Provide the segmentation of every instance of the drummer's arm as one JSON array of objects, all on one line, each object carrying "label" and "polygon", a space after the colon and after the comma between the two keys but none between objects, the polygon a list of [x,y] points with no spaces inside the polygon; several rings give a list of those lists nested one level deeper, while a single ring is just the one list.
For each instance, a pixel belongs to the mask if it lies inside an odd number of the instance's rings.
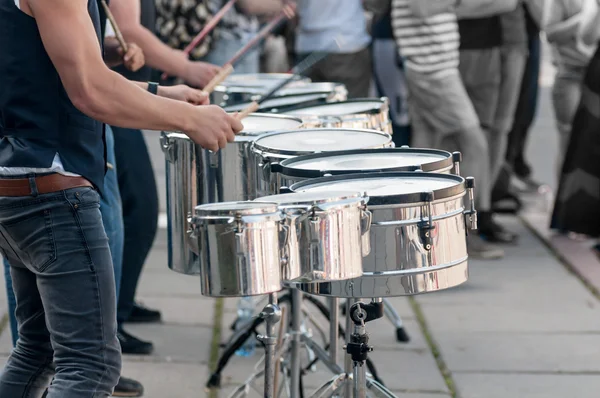
[{"label": "drummer's arm", "polygon": [[259,16],[268,16],[276,14],[282,11],[285,4],[282,0],[239,0],[237,4],[240,10],[244,13],[248,15]]}]

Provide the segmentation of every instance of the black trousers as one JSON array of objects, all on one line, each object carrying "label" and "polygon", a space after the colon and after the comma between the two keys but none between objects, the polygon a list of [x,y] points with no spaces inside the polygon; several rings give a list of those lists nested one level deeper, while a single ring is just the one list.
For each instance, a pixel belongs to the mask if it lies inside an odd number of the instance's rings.
[{"label": "black trousers", "polygon": [[117,166],[119,187],[122,201],[124,228],[124,244],[122,277],[117,312],[118,323],[124,322],[131,314],[138,284],[142,269],[155,238],[157,230],[159,203],[156,182],[148,150],[141,131],[113,127],[115,143],[115,155]]}]

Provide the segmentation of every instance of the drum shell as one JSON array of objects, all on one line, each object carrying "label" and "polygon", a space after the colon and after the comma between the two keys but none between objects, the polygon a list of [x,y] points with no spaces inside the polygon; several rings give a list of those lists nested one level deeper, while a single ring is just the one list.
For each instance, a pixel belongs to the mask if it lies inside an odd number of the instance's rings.
[{"label": "drum shell", "polygon": [[[286,109],[286,114],[293,115],[299,117],[303,120],[305,126],[310,127],[318,127],[324,123],[321,119],[335,117],[340,119],[341,123],[339,127],[353,129],[368,129],[382,131],[392,135],[393,131],[392,126],[389,116],[389,99],[382,97],[378,108],[366,113],[355,113],[344,115],[339,114],[323,115],[306,115],[295,112],[314,105],[307,105],[289,109]],[[357,100],[351,100],[348,102],[361,102],[358,98]]]},{"label": "drum shell", "polygon": [[370,212],[365,210],[365,202],[363,198],[357,198],[343,203],[304,207],[290,206],[281,206],[286,218],[286,223],[290,230],[286,252],[287,263],[282,278],[284,283],[290,283],[344,280],[359,277],[363,274],[363,254],[368,255],[370,248],[369,244]]},{"label": "drum shell", "polygon": [[279,248],[285,232],[282,228],[282,217],[281,213],[267,215],[242,217],[243,228],[238,229],[235,222],[216,222],[195,217],[193,221],[200,250],[201,291],[203,295],[211,297],[240,297],[267,294],[281,290],[281,252]]},{"label": "drum shell", "polygon": [[[253,164],[255,179],[256,194],[255,199],[264,196],[279,194],[281,186],[290,186],[282,184],[279,173],[272,171],[274,165],[284,160],[298,156],[305,155],[317,152],[318,151],[308,152],[303,152],[299,151],[293,154],[287,153],[278,153],[274,151],[270,151],[266,148],[258,148],[253,143],[250,149],[250,157]],[[389,141],[380,148],[392,148],[395,146],[390,135]]]},{"label": "drum shell", "polygon": [[[427,249],[422,236],[422,225],[428,219],[429,207],[426,203],[419,203],[378,206],[369,205],[368,209],[372,214],[372,222],[370,232],[371,252],[363,260],[363,276],[343,281],[298,284],[299,288],[305,292],[322,296],[365,298],[412,295],[446,289],[457,286],[468,280],[468,257],[466,243],[465,209],[463,203],[465,191],[452,197],[434,201],[431,206],[434,229],[430,232],[432,240],[430,250]],[[302,189],[292,185],[291,191],[302,191]]]}]

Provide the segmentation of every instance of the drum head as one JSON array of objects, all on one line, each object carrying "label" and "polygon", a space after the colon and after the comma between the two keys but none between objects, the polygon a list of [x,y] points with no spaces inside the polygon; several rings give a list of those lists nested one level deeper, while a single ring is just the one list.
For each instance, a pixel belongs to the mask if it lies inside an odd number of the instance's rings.
[{"label": "drum head", "polygon": [[329,152],[324,154],[307,155],[288,159],[281,162],[281,172],[286,175],[310,178],[321,176],[324,172],[335,174],[374,171],[413,171],[419,169],[429,172],[441,171],[452,167],[452,156],[449,152],[437,150],[404,148],[389,148],[385,149],[344,151]]},{"label": "drum head", "polygon": [[256,114],[252,114],[242,120],[243,128],[241,135],[259,135],[268,132],[272,132],[286,130],[294,130],[299,128],[303,124],[302,120],[293,117],[278,115]]},{"label": "drum head", "polygon": [[365,192],[369,199],[369,205],[387,205],[416,203],[424,201],[424,194],[432,192],[435,200],[444,199],[465,193],[465,180],[459,176],[429,173],[374,173],[372,174],[358,174],[320,178],[302,181],[291,186],[290,190],[294,192],[326,192],[343,190]]},{"label": "drum head", "polygon": [[267,134],[260,137],[255,141],[255,148],[268,152],[293,155],[303,153],[325,152],[337,150],[347,150],[369,148],[382,148],[392,145],[391,136],[385,133],[373,130],[345,129],[327,129],[309,129]]},{"label": "drum head", "polygon": [[[290,107],[302,104],[311,104],[323,102],[327,101],[328,94],[320,93],[315,94],[297,95],[283,97],[279,97],[270,99],[261,104],[259,109],[263,110],[268,109],[275,109],[285,107]],[[226,111],[231,112],[241,111],[250,105],[250,103],[245,103],[241,104],[233,105],[224,108]]]},{"label": "drum head", "polygon": [[339,102],[307,107],[293,109],[288,112],[291,114],[301,116],[338,116],[368,113],[378,113],[381,107],[385,104],[385,100],[375,99],[365,99],[363,100],[355,100]]},{"label": "drum head", "polygon": [[[222,85],[229,86],[236,86],[241,87],[245,86],[262,87],[270,86],[288,78],[291,77],[291,74],[279,73],[259,73],[255,74],[232,74],[226,78]],[[302,77],[298,77],[300,80],[290,83],[290,85],[302,85],[310,82],[310,79]]]},{"label": "drum head", "polygon": [[197,206],[195,209],[195,213],[197,217],[208,216],[229,216],[237,214],[247,215],[262,214],[274,213],[278,211],[277,204],[273,202],[268,203],[259,201],[251,202],[230,202],[214,203]]},{"label": "drum head", "polygon": [[317,191],[309,191],[305,192],[301,192],[285,194],[274,195],[258,198],[257,201],[264,202],[272,202],[277,203],[280,205],[290,205],[313,204],[320,204],[343,201],[349,199],[354,199],[362,197],[361,193],[357,191],[356,192],[348,191],[329,191],[325,192]]}]

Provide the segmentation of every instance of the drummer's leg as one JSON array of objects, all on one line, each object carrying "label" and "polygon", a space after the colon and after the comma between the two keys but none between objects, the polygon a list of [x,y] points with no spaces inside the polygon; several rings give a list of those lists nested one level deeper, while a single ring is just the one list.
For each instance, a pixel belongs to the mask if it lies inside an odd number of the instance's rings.
[{"label": "drummer's leg", "polygon": [[343,83],[348,91],[348,98],[365,98],[369,96],[372,72],[372,67],[371,50],[369,46],[354,53],[344,54],[329,54],[318,66],[322,75],[326,81],[337,82]]}]

